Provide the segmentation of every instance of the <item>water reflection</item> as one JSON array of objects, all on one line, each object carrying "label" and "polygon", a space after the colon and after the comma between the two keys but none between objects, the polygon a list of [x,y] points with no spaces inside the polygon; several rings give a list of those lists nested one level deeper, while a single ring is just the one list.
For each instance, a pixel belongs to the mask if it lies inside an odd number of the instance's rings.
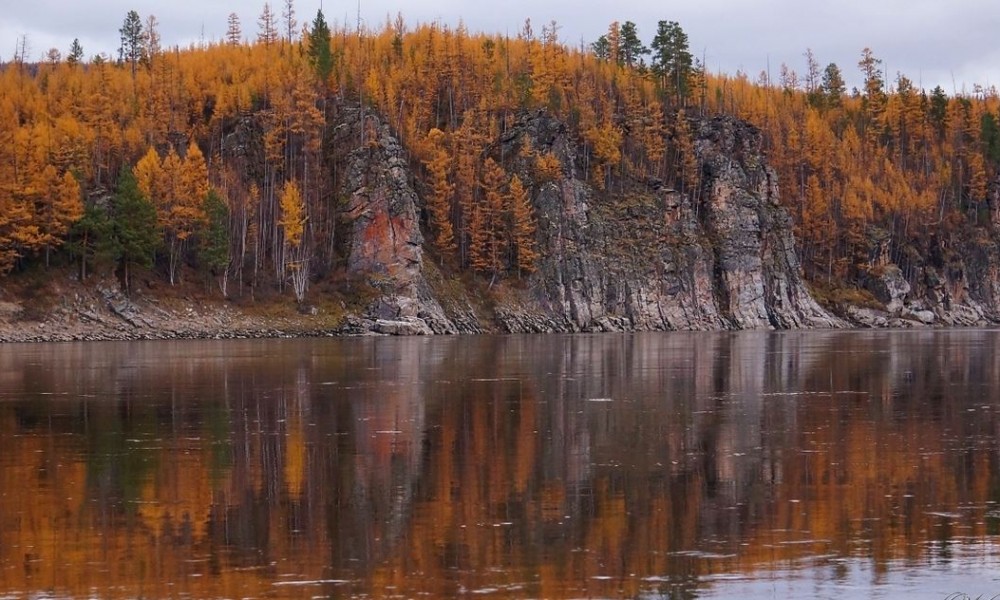
[{"label": "water reflection", "polygon": [[138,596],[269,597],[490,593],[519,597],[639,596],[724,597],[755,586],[805,596],[836,588],[838,597],[912,590],[979,593],[1000,591],[998,440],[999,334],[988,331],[924,331],[916,332],[820,332],[256,341],[0,346],[0,596],[134,597]]}]

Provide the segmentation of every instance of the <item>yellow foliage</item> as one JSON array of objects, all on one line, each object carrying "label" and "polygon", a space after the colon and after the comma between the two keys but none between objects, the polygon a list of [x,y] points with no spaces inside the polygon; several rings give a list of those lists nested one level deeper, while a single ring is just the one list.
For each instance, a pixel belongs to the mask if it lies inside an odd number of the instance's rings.
[{"label": "yellow foliage", "polygon": [[560,160],[552,152],[537,154],[535,161],[535,177],[539,183],[543,183],[553,181],[558,181],[562,179],[562,166]]},{"label": "yellow foliage", "polygon": [[136,164],[133,171],[139,189],[148,200],[152,201],[163,196],[164,175],[159,155],[151,146],[146,153]]},{"label": "yellow foliage", "polygon": [[535,245],[534,235],[536,226],[532,211],[529,192],[523,185],[519,177],[515,175],[511,179],[507,199],[508,208],[513,222],[513,243],[516,260],[516,269],[525,273],[534,272],[538,255]]},{"label": "yellow foliage", "polygon": [[53,219],[50,225],[50,235],[54,238],[53,243],[58,244],[68,231],[71,225],[80,220],[84,213],[81,189],[79,183],[71,173],[65,172],[55,185],[56,189],[51,201]]},{"label": "yellow foliage", "polygon": [[[209,184],[228,168],[240,171],[239,190],[257,184],[267,204],[277,198],[282,180],[297,180],[307,205],[329,195],[330,178],[323,164],[323,134],[332,105],[301,51],[270,32],[250,43],[228,40],[157,54],[135,73],[98,60],[83,68],[57,63],[41,64],[37,70],[0,69],[0,176],[7,204],[31,205],[56,201],[47,167],[54,166],[58,178],[70,171],[85,190],[112,188],[120,167],[134,164],[141,189],[154,201],[167,240],[182,241],[196,234],[204,218],[199,208]],[[698,185],[698,165],[682,117],[669,132],[664,118],[675,111],[652,77],[620,64],[619,24],[608,27],[609,61],[598,61],[588,51],[560,43],[555,23],[513,37],[475,33],[437,23],[408,27],[400,19],[357,33],[345,24],[330,39],[337,64],[329,82],[339,98],[363,97],[367,107],[390,125],[425,170],[432,241],[443,253],[457,252],[463,265],[469,262],[470,229],[483,221],[481,182],[484,151],[524,115],[542,108],[571,127],[569,133],[584,142],[579,164],[596,185],[605,186],[613,175],[660,178],[665,170],[690,191]],[[931,208],[963,217],[963,202],[983,202],[998,167],[981,138],[983,118],[999,114],[1000,96],[992,89],[976,88],[972,96],[946,98],[938,116],[916,86],[902,76],[883,90],[866,87],[864,95],[827,98],[821,92],[759,85],[744,74],[713,76],[692,72],[701,102],[684,106],[689,114],[733,114],[760,127],[769,164],[776,170],[785,201],[793,208],[808,192],[830,203],[828,226],[837,232],[855,218],[872,219],[887,227],[924,218]],[[240,160],[206,161],[199,148],[213,148],[248,111],[255,111],[263,130],[264,170],[253,182]],[[66,236],[33,220],[46,211],[28,207],[14,255],[49,243],[38,239]],[[260,248],[276,247],[273,205],[248,216],[241,232],[256,228]],[[539,183],[563,177],[556,157],[526,147],[521,150]],[[182,160],[169,156],[177,139],[191,140]],[[877,61],[868,50],[862,64],[877,68]],[[800,236],[815,230],[799,220]],[[429,142],[436,128],[445,143]],[[822,193],[807,190],[813,181]]]},{"label": "yellow foliage", "polygon": [[430,218],[430,227],[434,234],[433,243],[438,250],[443,253],[449,253],[454,250],[454,237],[450,214],[451,210],[451,199],[454,192],[454,186],[448,180],[448,173],[451,161],[445,146],[446,136],[440,129],[434,128],[428,133],[426,142],[428,159],[424,161],[424,165],[427,170],[430,187],[430,193],[426,199],[427,206]]},{"label": "yellow foliage", "polygon": [[302,242],[305,224],[305,207],[298,186],[295,181],[287,181],[283,188],[280,198],[281,219],[279,223],[284,233],[285,242],[292,248],[297,248]]}]

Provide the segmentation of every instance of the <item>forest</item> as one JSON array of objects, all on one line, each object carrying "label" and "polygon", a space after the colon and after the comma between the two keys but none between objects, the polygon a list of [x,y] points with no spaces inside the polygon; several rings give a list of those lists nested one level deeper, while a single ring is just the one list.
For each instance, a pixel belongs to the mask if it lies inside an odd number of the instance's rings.
[{"label": "forest", "polygon": [[[321,12],[300,27],[290,0],[276,10],[267,3],[251,28],[231,14],[225,40],[182,48],[162,48],[157,19],[130,11],[123,20],[118,56],[87,56],[76,39],[65,54],[52,48],[40,63],[27,60],[24,39],[13,61],[0,65],[0,273],[4,278],[27,272],[70,271],[81,279],[114,272],[127,290],[137,268],[172,285],[185,280],[203,282],[225,297],[265,288],[293,294],[301,304],[315,283],[343,278],[342,158],[334,126],[346,107],[360,107],[363,125],[354,147],[374,144],[364,115],[377,115],[403,143],[423,206],[421,220],[430,255],[446,272],[514,282],[533,273],[538,255],[532,197],[541,184],[568,176],[559,157],[524,144],[513,157],[499,152],[498,140],[521,114],[542,110],[564,122],[580,144],[586,180],[606,198],[655,181],[698,199],[701,169],[692,146],[692,122],[724,113],[751,122],[763,132],[768,160],[779,176],[782,202],[792,217],[805,277],[817,289],[856,288],[868,273],[888,263],[898,264],[907,278],[927,261],[947,270],[959,240],[993,246],[998,216],[994,179],[1000,164],[1000,96],[995,88],[974,87],[970,94],[921,89],[902,72],[890,77],[872,50],[862,49],[857,65],[825,65],[807,49],[801,69],[782,64],[777,75],[710,74],[692,53],[680,23],[662,20],[646,45],[634,22],[613,23],[595,43],[574,48],[560,40],[558,23],[525,24],[515,36],[490,35],[435,23],[410,25],[400,15],[378,27],[330,27]],[[861,88],[846,90],[844,69],[859,69]]]}]

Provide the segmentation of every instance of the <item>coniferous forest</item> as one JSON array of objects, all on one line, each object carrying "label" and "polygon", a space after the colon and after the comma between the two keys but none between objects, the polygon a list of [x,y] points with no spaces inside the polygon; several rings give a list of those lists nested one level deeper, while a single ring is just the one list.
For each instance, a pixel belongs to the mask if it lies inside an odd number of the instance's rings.
[{"label": "coniferous forest", "polygon": [[[655,32],[640,32],[632,22],[615,23],[591,46],[572,47],[560,40],[558,23],[525,24],[515,36],[492,35],[439,24],[408,24],[401,15],[376,28],[331,28],[321,12],[300,27],[288,0],[281,14],[267,4],[251,25],[231,14],[225,40],[182,48],[162,48],[156,18],[131,12],[124,16],[118,56],[89,56],[77,41],[35,63],[22,52],[0,67],[0,271],[6,279],[25,273],[71,272],[81,280],[114,273],[127,291],[137,271],[162,280],[164,287],[192,280],[210,282],[221,298],[269,288],[294,295],[301,303],[317,281],[338,282],[344,261],[340,183],[344,153],[336,124],[346,110],[360,111],[363,124],[353,147],[377,143],[363,116],[376,115],[401,140],[421,203],[420,222],[429,255],[444,272],[487,282],[515,282],[535,271],[537,215],[531,200],[540,185],[566,176],[562,163],[552,153],[523,142],[513,156],[498,152],[498,140],[522,115],[542,111],[565,124],[581,150],[584,179],[605,199],[626,193],[635,182],[659,182],[685,194],[698,195],[701,172],[691,128],[692,119],[728,114],[760,128],[767,161],[778,174],[782,203],[792,218],[803,275],[817,295],[857,288],[880,264],[893,263],[910,279],[923,263],[947,270],[964,244],[995,246],[994,224],[1000,216],[994,181],[1000,164],[1000,94],[992,88],[957,94],[918,88],[906,74],[888,74],[872,49],[859,50],[857,65],[826,64],[806,49],[800,64],[782,65],[778,74],[710,74],[694,55],[680,23],[663,20]],[[848,91],[848,70],[864,84]],[[512,164],[532,164],[528,174]]]}]

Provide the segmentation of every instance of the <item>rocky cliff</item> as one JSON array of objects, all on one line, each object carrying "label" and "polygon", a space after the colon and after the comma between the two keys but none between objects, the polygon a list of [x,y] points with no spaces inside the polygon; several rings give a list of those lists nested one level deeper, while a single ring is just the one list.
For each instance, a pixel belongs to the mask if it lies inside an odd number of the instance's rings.
[{"label": "rocky cliff", "polygon": [[[390,334],[449,334],[459,332],[431,292],[424,274],[423,239],[420,229],[419,211],[421,203],[413,188],[405,154],[399,142],[375,116],[364,117],[369,142],[347,154],[344,182],[341,196],[348,199],[343,219],[346,225],[348,274],[368,278],[381,295],[367,308],[363,320],[352,319],[348,326],[360,332],[367,330]],[[348,126],[341,133],[342,139],[358,139],[362,116],[349,110],[343,119]]]},{"label": "rocky cliff", "polygon": [[[537,229],[538,269],[526,278],[493,282],[437,264],[428,254],[422,229],[426,224],[426,210],[412,159],[390,128],[376,116],[341,107],[330,137],[338,152],[338,251],[346,274],[335,310],[289,311],[278,319],[219,300],[218,306],[189,298],[160,298],[168,291],[151,286],[127,298],[112,278],[103,278],[95,289],[69,280],[57,285],[60,302],[47,312],[31,306],[30,300],[0,291],[0,340],[113,339],[358,334],[424,335],[457,333],[830,328],[850,326],[899,327],[946,324],[979,325],[997,322],[1000,296],[1000,246],[992,239],[930,240],[903,265],[878,256],[859,282],[873,300],[863,307],[841,302],[836,315],[819,305],[802,279],[789,213],[781,206],[777,176],[767,163],[759,130],[730,116],[689,120],[700,184],[682,191],[659,179],[618,177],[606,191],[594,188],[586,154],[568,126],[543,111],[524,114],[488,145],[486,152],[529,183]],[[531,158],[518,150],[526,146],[558,158],[560,176],[537,181]]]},{"label": "rocky cliff", "polygon": [[[355,151],[345,194],[350,197],[352,268],[386,275],[394,282],[392,291],[368,308],[366,325],[378,332],[380,319],[415,323],[414,331],[428,329],[438,332],[496,329],[509,332],[683,330],[837,327],[846,324],[817,305],[802,281],[788,214],[779,204],[776,177],[763,158],[759,131],[730,117],[695,121],[697,155],[702,168],[700,189],[684,194],[657,180],[630,183],[619,192],[599,193],[587,181],[576,141],[565,125],[540,111],[523,117],[497,140],[491,149],[500,155],[517,156],[526,138],[538,152],[552,153],[560,160],[563,177],[535,187],[533,197],[538,225],[539,269],[526,280],[494,294],[488,303],[471,295],[458,305],[490,307],[457,315],[445,314],[423,274],[426,266],[416,221],[421,201],[408,184],[397,141],[381,124],[377,147]],[[531,166],[514,160],[513,169],[527,173]]]},{"label": "rocky cliff", "polygon": [[[512,137],[529,135],[540,148],[550,141],[552,150],[562,159],[568,176],[562,183],[545,185],[537,195],[543,263],[531,281],[537,309],[563,321],[569,330],[736,329],[838,326],[841,322],[818,306],[803,286],[794,249],[790,219],[778,203],[775,176],[762,159],[759,133],[747,125],[727,117],[697,122],[695,148],[702,170],[700,188],[685,195],[653,179],[630,189],[624,195],[601,198],[581,178],[573,141],[564,128],[538,113],[516,127]],[[523,330],[521,318],[506,321],[510,330]]]},{"label": "rocky cliff", "polygon": [[[1000,322],[1000,314],[997,309],[1000,298],[1000,248],[992,236],[981,230],[972,230],[969,237],[948,243],[933,236],[927,242],[928,248],[921,252],[911,252],[900,265],[882,257],[861,279],[861,284],[875,297],[879,305],[874,307],[848,306],[845,312],[855,324],[870,327],[908,327],[921,325],[982,326]],[[995,234],[998,228],[994,224],[990,229]]]}]

